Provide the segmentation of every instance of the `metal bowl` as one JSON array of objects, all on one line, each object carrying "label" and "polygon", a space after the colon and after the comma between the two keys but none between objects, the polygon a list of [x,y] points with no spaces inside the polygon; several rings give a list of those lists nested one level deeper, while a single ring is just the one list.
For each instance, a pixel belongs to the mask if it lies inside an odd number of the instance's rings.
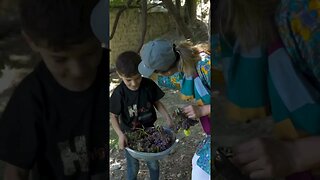
[{"label": "metal bowl", "polygon": [[137,159],[148,161],[155,160],[159,160],[164,158],[170,154],[171,152],[176,146],[179,141],[180,140],[176,138],[175,134],[171,129],[167,128],[164,127],[165,132],[169,134],[172,138],[173,143],[172,144],[169,148],[163,151],[156,153],[140,152],[132,149],[128,147],[125,148],[131,156]]}]

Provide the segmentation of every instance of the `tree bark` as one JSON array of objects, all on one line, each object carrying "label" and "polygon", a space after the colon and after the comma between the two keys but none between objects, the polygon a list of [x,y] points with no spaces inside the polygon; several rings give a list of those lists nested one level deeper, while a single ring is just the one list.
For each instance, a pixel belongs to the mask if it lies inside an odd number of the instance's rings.
[{"label": "tree bark", "polygon": [[192,24],[196,19],[196,15],[197,5],[195,0],[186,0],[184,10],[185,8],[185,22],[188,24]]},{"label": "tree bark", "polygon": [[121,15],[121,14],[128,8],[124,7],[122,8],[118,11],[118,12],[116,16],[116,18],[114,22],[113,28],[111,32],[111,34],[109,40],[110,42],[112,40],[116,31],[119,20]]},{"label": "tree bark", "polygon": [[178,13],[172,1],[173,0],[163,0],[164,5],[165,5],[168,10],[169,14],[174,18],[176,23],[179,30],[184,36],[185,38],[190,39],[192,38],[192,34],[191,32],[185,23],[182,18]]},{"label": "tree bark", "polygon": [[142,0],[140,1],[141,7],[141,16],[140,14],[141,20],[141,31],[140,44],[137,50],[138,54],[140,50],[141,49],[144,43],[145,37],[147,30],[147,0]]},{"label": "tree bark", "polygon": [[181,16],[181,0],[175,0],[176,4],[177,13]]}]

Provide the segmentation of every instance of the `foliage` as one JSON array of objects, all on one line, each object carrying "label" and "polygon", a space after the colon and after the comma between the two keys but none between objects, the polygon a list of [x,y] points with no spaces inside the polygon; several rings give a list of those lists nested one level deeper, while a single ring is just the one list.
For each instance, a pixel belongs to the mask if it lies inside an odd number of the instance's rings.
[{"label": "foliage", "polygon": [[110,124],[109,142],[109,145],[110,149],[119,149],[118,142],[119,142],[118,140],[118,136],[114,130],[113,127],[112,129]]},{"label": "foliage", "polygon": [[128,0],[110,0],[110,7],[113,7],[122,6],[126,5],[127,1]]}]

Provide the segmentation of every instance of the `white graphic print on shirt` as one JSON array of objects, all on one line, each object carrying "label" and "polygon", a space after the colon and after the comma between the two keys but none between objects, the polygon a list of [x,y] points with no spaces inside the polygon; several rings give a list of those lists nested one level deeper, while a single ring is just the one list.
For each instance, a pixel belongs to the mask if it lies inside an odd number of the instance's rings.
[{"label": "white graphic print on shirt", "polygon": [[88,172],[89,168],[88,164],[89,164],[88,158],[88,154],[86,146],[86,140],[85,136],[78,136],[74,138],[74,142],[75,152],[72,151],[70,146],[70,142],[68,141],[58,143],[58,146],[60,150],[61,160],[62,158],[64,169],[64,174],[68,176],[69,175],[73,175],[77,170],[75,163],[77,161],[80,166],[81,173],[82,172]]}]

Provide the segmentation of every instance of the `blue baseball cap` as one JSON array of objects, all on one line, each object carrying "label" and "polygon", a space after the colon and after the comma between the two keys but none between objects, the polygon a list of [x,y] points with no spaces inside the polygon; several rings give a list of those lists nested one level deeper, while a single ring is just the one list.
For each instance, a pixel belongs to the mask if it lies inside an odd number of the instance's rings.
[{"label": "blue baseball cap", "polygon": [[94,34],[98,39],[99,41],[103,43],[108,47],[109,47],[109,0],[100,0],[97,4],[92,11],[91,16],[91,27]]},{"label": "blue baseball cap", "polygon": [[173,48],[173,44],[170,42],[171,41],[158,39],[158,40],[151,41],[143,45],[142,50],[141,48],[140,55],[142,60],[138,67],[139,72],[145,77],[150,77],[155,70],[166,71],[171,67],[176,60],[176,56]]}]

